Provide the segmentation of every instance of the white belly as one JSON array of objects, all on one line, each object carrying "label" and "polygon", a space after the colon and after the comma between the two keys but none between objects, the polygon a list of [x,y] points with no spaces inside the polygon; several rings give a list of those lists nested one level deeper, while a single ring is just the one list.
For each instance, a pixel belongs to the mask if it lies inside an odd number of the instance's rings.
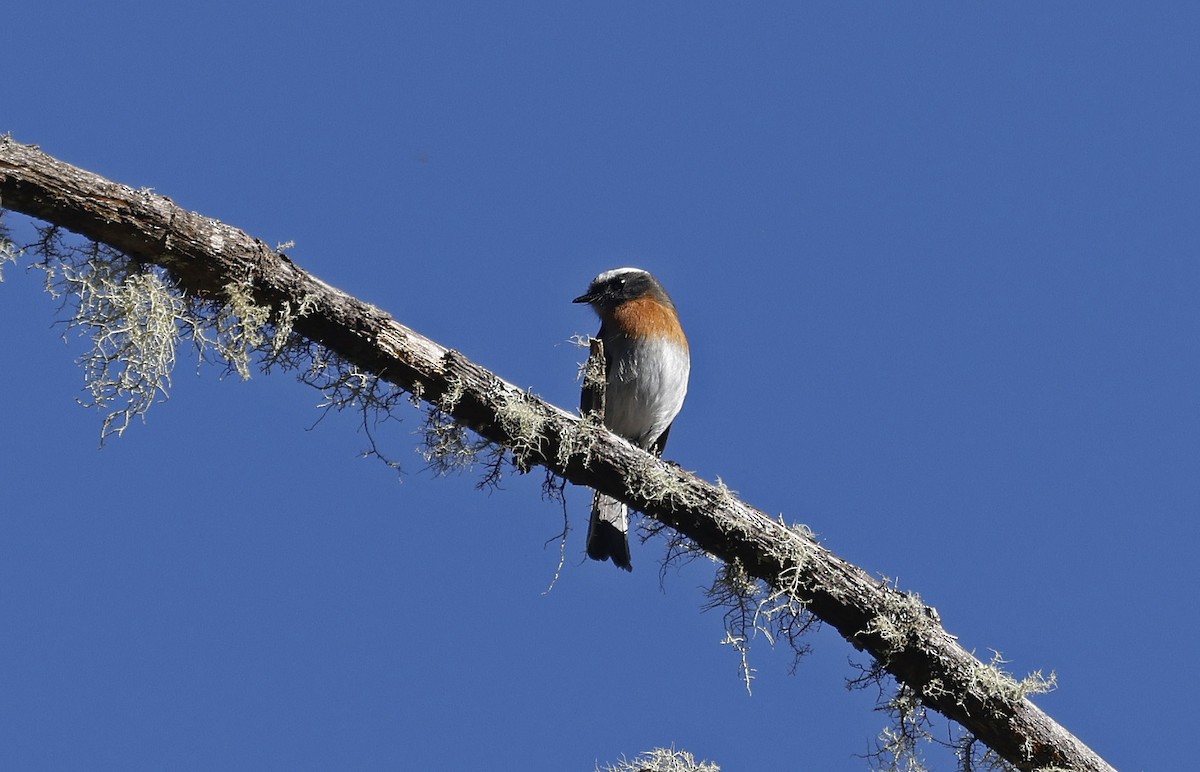
[{"label": "white belly", "polygon": [[670,425],[680,410],[686,394],[690,365],[687,349],[672,341],[657,339],[630,345],[627,339],[620,337],[604,342],[611,358],[607,382],[605,424],[609,429],[644,448],[648,448]]}]

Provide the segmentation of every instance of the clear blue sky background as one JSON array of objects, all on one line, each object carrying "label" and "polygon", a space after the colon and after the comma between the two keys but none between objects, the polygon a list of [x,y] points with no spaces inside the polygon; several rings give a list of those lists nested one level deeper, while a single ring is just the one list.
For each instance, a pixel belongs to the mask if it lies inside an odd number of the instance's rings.
[{"label": "clear blue sky background", "polygon": [[[1011,672],[1056,671],[1061,688],[1036,702],[1121,769],[1177,769],[1194,728],[1200,365],[1200,181],[1200,6],[1183,2],[837,3],[784,10],[716,3],[288,3],[41,3],[13,3],[3,11],[5,77],[0,128],[61,158],[281,243],[306,269],[560,405],[576,405],[579,352],[566,339],[596,329],[589,311],[569,303],[601,269],[634,264],[655,271],[675,297],[693,345],[693,381],[667,455],[711,480],[719,476],[757,507],[809,525],[834,552],[923,596],[968,649],[1003,652]],[[380,429],[383,447],[405,463],[403,479],[359,453],[367,443],[351,414],[318,419],[318,394],[282,374],[237,381],[183,360],[170,398],[121,439],[97,450],[101,416],[80,407],[79,340],[64,345],[37,273],[8,269],[0,297],[3,501],[0,528],[0,766],[9,769],[580,769],[670,743],[733,769],[856,769],[885,721],[870,694],[843,688],[860,656],[828,629],[810,637],[815,652],[788,676],[789,655],[757,641],[755,693],[746,695],[717,613],[701,611],[707,563],[658,576],[659,540],[635,547],[633,575],[581,559],[587,493],[572,488],[566,570],[550,594],[563,512],[539,496],[540,475],[508,479],[497,493],[475,491],[476,474],[433,479],[416,453],[417,410]],[[947,753],[929,752],[935,770],[953,766]]]}]

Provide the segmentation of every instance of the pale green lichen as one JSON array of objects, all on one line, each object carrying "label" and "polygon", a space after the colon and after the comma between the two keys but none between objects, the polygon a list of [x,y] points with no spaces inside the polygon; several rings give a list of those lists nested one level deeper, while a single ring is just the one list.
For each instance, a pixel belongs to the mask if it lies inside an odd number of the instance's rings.
[{"label": "pale green lichen", "polygon": [[748,692],[752,690],[755,669],[750,666],[749,653],[751,642],[761,635],[771,647],[782,638],[795,654],[794,666],[808,650],[807,644],[802,643],[801,638],[814,622],[800,598],[795,583],[790,580],[771,586],[749,574],[738,560],[719,564],[712,583],[705,591],[707,598],[706,609],[724,609],[725,636],[720,643],[733,649],[739,656],[739,673]]},{"label": "pale green lichen", "polygon": [[902,650],[916,640],[931,624],[930,617],[926,606],[918,594],[911,592],[902,592],[889,586],[886,579],[882,589],[884,593],[880,611],[861,633],[878,637],[883,643],[881,654],[885,658]]},{"label": "pale green lichen", "polygon": [[1053,671],[1046,677],[1040,669],[1019,680],[1000,667],[1007,663],[998,651],[993,650],[993,655],[990,664],[978,664],[971,676],[975,685],[991,698],[1007,702],[1016,702],[1030,695],[1047,693],[1057,688],[1057,676]]},{"label": "pale green lichen", "polygon": [[4,212],[0,209],[0,282],[4,282],[4,268],[6,263],[16,264],[22,252],[12,242],[9,238],[9,233],[2,221]]},{"label": "pale green lichen", "polygon": [[702,503],[702,498],[689,483],[687,478],[670,465],[649,454],[643,454],[635,471],[626,477],[626,490],[629,495],[636,498],[673,507],[684,507],[697,506]]},{"label": "pale green lichen", "polygon": [[656,748],[632,759],[622,759],[614,764],[596,767],[597,772],[720,772],[720,766],[710,761],[697,761],[692,753],[672,748]]},{"label": "pale green lichen", "polygon": [[90,260],[45,264],[48,290],[57,297],[73,297],[76,308],[67,328],[84,330],[91,341],[91,348],[80,358],[90,399],[81,402],[107,411],[100,436],[122,435],[135,417],[143,417],[154,402],[167,397],[181,332],[185,328],[195,335],[197,318],[159,270],[139,271],[120,256],[96,245]]},{"label": "pale green lichen", "polygon": [[445,390],[427,411],[422,430],[424,440],[419,450],[429,469],[440,475],[468,468],[473,465],[481,449],[487,445],[487,441],[480,438],[471,438],[466,428],[451,415],[465,393],[465,383],[451,375],[447,380]]},{"label": "pale green lichen", "polygon": [[272,354],[278,357],[293,341],[293,335],[295,322],[311,313],[316,304],[317,298],[314,294],[307,294],[294,308],[290,301],[285,301],[280,305],[274,327],[271,343]]},{"label": "pale green lichen", "polygon": [[423,441],[419,451],[429,468],[439,475],[443,475],[471,467],[477,458],[481,445],[486,445],[486,441],[470,438],[466,429],[447,414],[435,409],[428,411],[422,430]]},{"label": "pale green lichen", "polygon": [[451,414],[458,405],[462,398],[465,392],[465,385],[461,379],[451,375],[446,378],[446,388],[442,395],[435,400],[435,406],[444,413]]},{"label": "pale green lichen", "polygon": [[[891,716],[893,723],[882,731],[870,756],[876,763],[874,768],[896,772],[914,772],[925,769],[919,753],[921,746],[929,744],[950,748],[956,753],[961,770],[1001,770],[1006,772],[1015,768],[962,727],[951,740],[936,738],[931,730],[932,723],[925,702],[955,696],[942,679],[932,678],[919,691],[910,685],[898,684],[895,693],[879,707]],[[994,651],[989,665],[978,664],[972,674],[973,686],[992,700],[1010,703],[1030,695],[1051,690],[1055,684],[1055,676],[1044,677],[1040,671],[1019,681],[999,668],[1005,661]],[[856,685],[879,684],[886,674],[877,662]]]},{"label": "pale green lichen", "polygon": [[716,507],[722,510],[733,506],[738,505],[737,492],[727,486],[725,482],[718,476],[716,481],[716,485],[718,492],[717,496]]},{"label": "pale green lichen", "polygon": [[214,322],[215,336],[212,342],[218,353],[244,381],[251,377],[250,365],[254,355],[263,350],[269,339],[274,346],[274,336],[269,334],[267,327],[271,317],[271,308],[255,304],[248,287],[240,283],[230,283],[224,286],[226,302],[218,307]]},{"label": "pale green lichen", "polygon": [[[579,371],[577,375],[577,380],[581,381],[582,387],[595,389],[606,386],[606,371],[604,358],[597,356],[591,356],[579,365]],[[589,347],[592,339],[578,336],[573,340],[578,346]]]},{"label": "pale green lichen", "polygon": [[[273,307],[257,302],[251,276],[226,284],[218,294],[182,294],[164,268],[143,265],[112,247],[72,236],[58,225],[37,226],[38,239],[27,247],[41,258],[36,265],[44,271],[47,291],[67,308],[66,326],[90,340],[91,348],[80,357],[88,397],[80,402],[106,411],[100,439],[122,434],[136,417],[144,418],[151,404],[167,399],[180,342],[190,340],[201,360],[216,361],[246,380],[256,368],[268,371],[274,366],[299,371],[299,380],[320,390],[325,398],[320,409],[360,409],[371,447],[363,455],[377,455],[392,467],[400,467],[380,454],[372,430],[378,422],[390,419],[403,390],[355,367],[294,330],[297,322],[313,312],[320,298],[314,294]],[[15,249],[0,225],[0,263]]]},{"label": "pale green lichen", "polygon": [[533,400],[527,399],[524,393],[502,386],[498,388],[496,414],[499,425],[510,438],[509,446],[518,469],[525,471],[540,454],[542,441],[542,431],[548,420],[540,408]]},{"label": "pale green lichen", "polygon": [[143,265],[109,246],[70,237],[57,225],[37,227],[39,240],[28,246],[42,257],[37,266],[44,271],[47,291],[70,309],[66,328],[82,332],[92,346],[80,359],[89,398],[80,402],[106,410],[101,436],[121,435],[136,417],[144,417],[152,403],[166,399],[180,342],[190,340],[202,360],[216,360],[246,380],[254,367],[309,368],[310,373],[322,369],[319,359],[321,347],[294,335],[294,322],[312,311],[316,297],[306,297],[294,306],[285,302],[279,310],[255,302],[250,280],[227,284],[219,296],[183,295],[164,268]]},{"label": "pale green lichen", "polygon": [[875,751],[870,755],[878,764],[877,769],[893,772],[926,772],[926,767],[920,753],[921,747],[934,739],[930,731],[930,723],[927,711],[914,689],[902,684],[882,709],[893,718],[893,724],[883,729],[876,740]]},{"label": "pale green lichen", "polygon": [[566,466],[574,456],[580,456],[582,465],[588,468],[593,457],[593,451],[597,440],[605,430],[602,419],[597,413],[589,413],[579,421],[572,423],[560,422],[563,427],[559,437],[559,442],[556,453],[556,459],[561,465]]}]

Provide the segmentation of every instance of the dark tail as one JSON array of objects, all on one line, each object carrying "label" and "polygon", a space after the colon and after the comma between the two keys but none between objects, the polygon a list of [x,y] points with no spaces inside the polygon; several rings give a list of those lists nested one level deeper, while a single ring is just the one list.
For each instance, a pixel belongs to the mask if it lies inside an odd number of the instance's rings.
[{"label": "dark tail", "polygon": [[600,561],[611,559],[615,565],[627,571],[632,571],[630,550],[628,540],[628,510],[624,504],[610,497],[597,493],[594,497],[587,542],[587,554],[592,559]]}]

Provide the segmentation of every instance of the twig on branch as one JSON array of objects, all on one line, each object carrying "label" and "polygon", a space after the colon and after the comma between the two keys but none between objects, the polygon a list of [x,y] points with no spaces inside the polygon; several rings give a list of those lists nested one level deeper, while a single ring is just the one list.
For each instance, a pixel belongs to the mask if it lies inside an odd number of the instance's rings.
[{"label": "twig on branch", "polygon": [[255,304],[272,309],[305,307],[308,312],[290,320],[296,333],[328,349],[356,367],[417,396],[490,441],[510,449],[521,468],[540,464],[568,480],[609,494],[675,530],[706,551],[790,599],[864,651],[924,704],[957,722],[1018,769],[1108,770],[1112,767],[1023,696],[1022,684],[972,656],[943,628],[934,610],[821,547],[803,528],[791,528],[734,497],[726,487],[710,484],[507,382],[458,353],[417,333],[382,311],[323,282],[296,266],[288,257],[236,228],[184,210],[162,195],[127,187],[57,160],[33,147],[0,137],[0,199],[4,207],[59,225],[124,253],[142,266],[162,266],[187,295],[221,300],[232,283],[248,294]]}]

